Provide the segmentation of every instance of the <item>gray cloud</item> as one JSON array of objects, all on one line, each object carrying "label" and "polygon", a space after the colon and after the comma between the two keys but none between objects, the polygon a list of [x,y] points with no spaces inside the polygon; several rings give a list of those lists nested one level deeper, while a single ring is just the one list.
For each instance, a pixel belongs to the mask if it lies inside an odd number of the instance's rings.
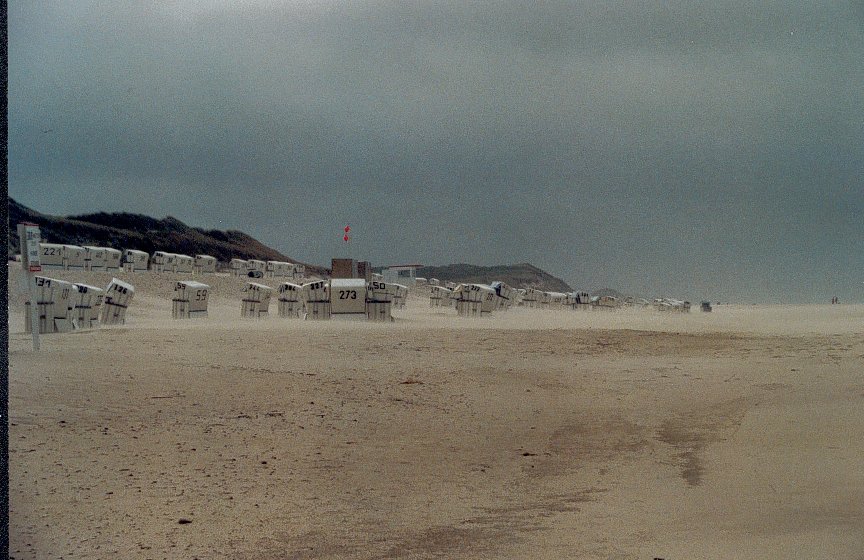
[{"label": "gray cloud", "polygon": [[197,226],[241,228],[294,257],[322,263],[339,250],[339,228],[352,223],[355,255],[382,263],[398,261],[500,263],[530,261],[581,287],[613,286],[638,293],[769,301],[824,300],[835,294],[864,301],[864,64],[864,14],[856,3],[740,2],[621,2],[561,3],[281,3],[17,3],[9,9],[9,189],[12,196],[47,213],[72,213],[98,209],[170,214]]}]

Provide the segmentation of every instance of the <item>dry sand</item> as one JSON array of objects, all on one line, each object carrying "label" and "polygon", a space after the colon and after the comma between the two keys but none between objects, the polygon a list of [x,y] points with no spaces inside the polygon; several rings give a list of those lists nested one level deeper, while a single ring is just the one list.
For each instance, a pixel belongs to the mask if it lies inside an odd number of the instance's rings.
[{"label": "dry sand", "polygon": [[[24,330],[16,267],[10,281],[10,539],[13,558],[555,558],[864,558],[864,306],[716,307],[712,314],[672,315],[647,310],[583,313],[515,310],[486,319],[457,319],[453,310],[431,310],[426,300],[414,295],[392,325],[278,319],[240,320],[238,278],[209,278],[214,294],[209,318],[187,321],[170,320],[171,277],[143,274],[126,277],[138,288],[126,326],[42,337],[42,352],[33,353]],[[52,273],[56,277],[104,285],[111,275]]]}]

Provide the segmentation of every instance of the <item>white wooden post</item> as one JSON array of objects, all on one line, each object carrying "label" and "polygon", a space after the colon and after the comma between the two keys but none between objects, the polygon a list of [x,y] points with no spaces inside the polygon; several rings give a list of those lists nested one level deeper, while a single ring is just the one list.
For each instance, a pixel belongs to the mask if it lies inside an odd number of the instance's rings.
[{"label": "white wooden post", "polygon": [[34,352],[39,350],[39,333],[40,327],[38,301],[35,273],[41,272],[40,247],[41,236],[38,225],[24,222],[17,225],[23,266],[27,277],[30,299],[30,306],[31,328]]}]

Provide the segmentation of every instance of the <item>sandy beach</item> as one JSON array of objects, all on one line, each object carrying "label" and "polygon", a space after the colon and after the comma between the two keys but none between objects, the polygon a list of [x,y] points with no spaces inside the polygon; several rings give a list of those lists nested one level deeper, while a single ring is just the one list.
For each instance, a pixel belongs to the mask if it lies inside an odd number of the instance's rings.
[{"label": "sandy beach", "polygon": [[[42,336],[42,351],[34,353],[24,327],[20,269],[10,265],[10,556],[17,559],[76,558],[300,559],[313,558],[584,558],[589,559],[864,558],[864,305],[716,306],[713,313],[670,314],[638,309],[603,312],[512,310],[481,319],[459,319],[453,309],[432,309],[418,289],[392,324],[279,319],[274,300],[269,319],[240,319],[240,278],[203,277],[213,287],[208,318],[175,322],[171,317],[172,275],[118,275],[137,287],[125,326]],[[105,286],[111,274],[54,272],[48,276]]]}]

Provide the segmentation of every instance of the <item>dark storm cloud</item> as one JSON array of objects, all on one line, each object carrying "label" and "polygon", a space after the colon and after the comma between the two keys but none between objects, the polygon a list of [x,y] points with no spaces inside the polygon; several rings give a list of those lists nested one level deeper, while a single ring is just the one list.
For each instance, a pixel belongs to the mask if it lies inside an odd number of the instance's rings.
[{"label": "dark storm cloud", "polygon": [[42,211],[64,213],[98,209],[170,214],[197,226],[241,228],[297,258],[324,263],[337,251],[340,226],[353,224],[356,256],[382,263],[397,261],[498,263],[530,261],[582,287],[612,286],[649,295],[664,293],[693,297],[823,300],[837,292],[864,299],[864,247],[862,163],[864,156],[864,14],[856,3],[816,5],[788,2],[715,2],[705,6],[688,2],[468,3],[126,3],[18,3],[10,7],[10,194]]}]

